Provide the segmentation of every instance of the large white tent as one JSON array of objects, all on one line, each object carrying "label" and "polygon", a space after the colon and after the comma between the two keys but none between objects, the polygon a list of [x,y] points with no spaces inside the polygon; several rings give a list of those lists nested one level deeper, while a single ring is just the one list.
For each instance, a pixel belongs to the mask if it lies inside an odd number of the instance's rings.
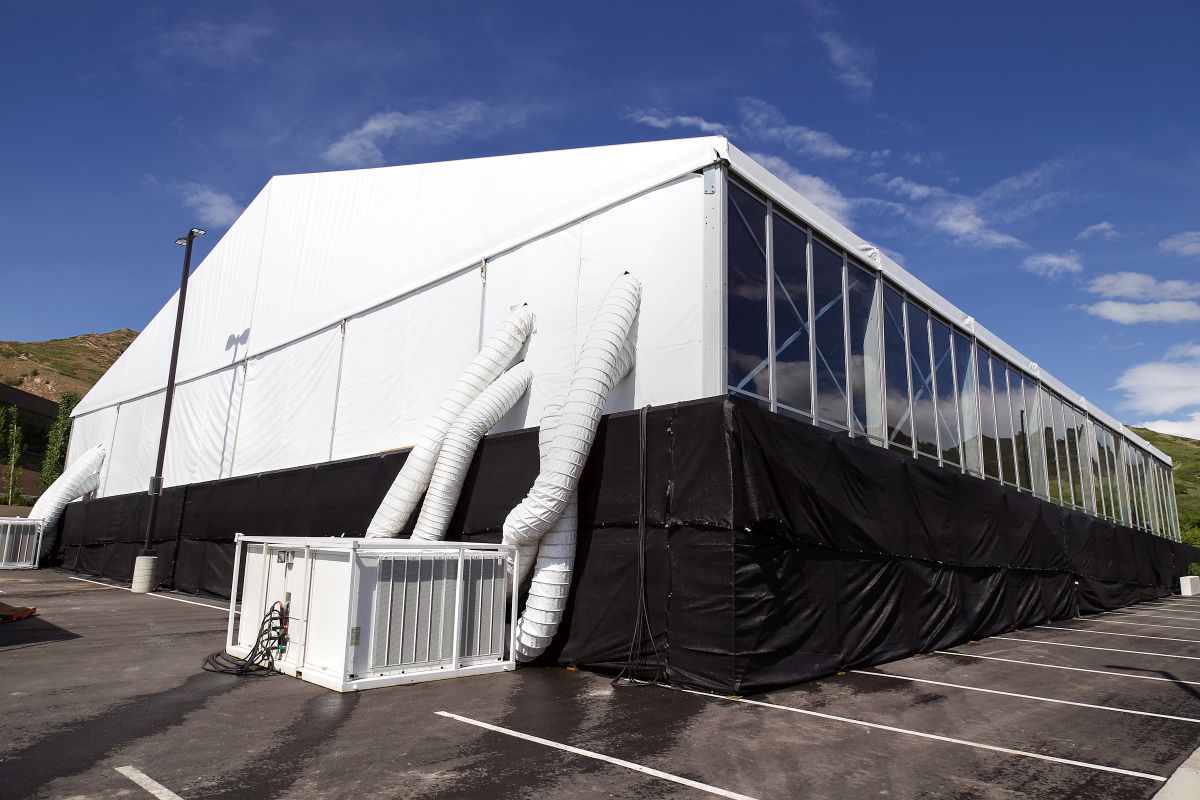
[{"label": "large white tent", "polygon": [[[166,454],[165,484],[178,485],[329,461],[410,446],[456,376],[494,326],[517,304],[528,303],[538,319],[525,358],[534,375],[531,391],[495,430],[536,426],[544,405],[570,375],[577,347],[606,287],[627,270],[643,285],[634,373],[609,397],[609,412],[720,395],[732,388],[726,315],[734,294],[727,262],[727,179],[734,179],[845,253],[846,264],[859,263],[950,326],[1067,404],[1169,469],[1169,459],[1032,362],[719,136],[427,164],[273,177],[192,275],[187,298],[174,408]],[[177,299],[172,298],[75,410],[68,462],[99,443],[109,447],[98,496],[144,491],[154,467]],[[1104,510],[1094,488],[1076,507]],[[1054,489],[1053,475],[1043,480],[1042,496]],[[775,408],[775,395],[759,398]]]}]

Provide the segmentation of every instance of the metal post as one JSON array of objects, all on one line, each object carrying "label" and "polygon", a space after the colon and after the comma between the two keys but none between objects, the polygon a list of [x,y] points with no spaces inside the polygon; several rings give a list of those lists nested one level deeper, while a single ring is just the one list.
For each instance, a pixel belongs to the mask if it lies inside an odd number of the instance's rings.
[{"label": "metal post", "polygon": [[143,549],[136,560],[131,590],[136,593],[147,593],[155,588],[154,577],[156,558],[152,545],[153,533],[157,522],[159,502],[162,491],[165,452],[175,387],[180,341],[184,317],[186,294],[194,239],[206,232],[192,227],[184,238],[177,239],[176,244],[184,245],[185,251],[173,343],[164,400],[164,407],[155,472],[150,479],[148,491],[150,502]]}]

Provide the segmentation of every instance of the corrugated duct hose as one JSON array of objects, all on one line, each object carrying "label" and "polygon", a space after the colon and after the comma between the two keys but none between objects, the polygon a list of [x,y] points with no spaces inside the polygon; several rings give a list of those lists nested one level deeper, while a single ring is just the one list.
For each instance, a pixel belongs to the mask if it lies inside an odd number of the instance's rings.
[{"label": "corrugated duct hose", "polygon": [[596,434],[608,394],[633,366],[633,351],[628,338],[640,304],[640,283],[627,273],[610,286],[582,348],[568,390],[557,415],[543,421],[553,423],[553,436],[539,438],[543,446],[541,470],[529,493],[504,521],[503,543],[516,545],[527,554],[535,544],[541,544],[526,607],[517,625],[517,660],[530,662],[544,651],[557,631],[568,598],[574,561],[577,518],[574,500],[581,475]]},{"label": "corrugated duct hose", "polygon": [[481,393],[454,422],[446,433],[412,537],[413,540],[438,541],[443,539],[456,507],[462,486],[480,441],[495,424],[513,408],[530,385],[532,374],[527,365],[523,362],[512,367]]},{"label": "corrugated duct hose", "polygon": [[43,533],[40,556],[48,555],[54,544],[45,537],[45,531],[53,527],[69,503],[98,489],[101,470],[106,456],[105,445],[97,445],[80,456],[44,491],[30,511],[28,517],[40,521],[40,526]]},{"label": "corrugated duct hose", "polygon": [[430,482],[443,442],[449,429],[471,403],[476,398],[502,374],[525,344],[533,329],[534,317],[528,307],[522,306],[513,311],[467,367],[427,425],[420,440],[413,448],[370,523],[365,536],[372,538],[395,538],[400,534]]}]

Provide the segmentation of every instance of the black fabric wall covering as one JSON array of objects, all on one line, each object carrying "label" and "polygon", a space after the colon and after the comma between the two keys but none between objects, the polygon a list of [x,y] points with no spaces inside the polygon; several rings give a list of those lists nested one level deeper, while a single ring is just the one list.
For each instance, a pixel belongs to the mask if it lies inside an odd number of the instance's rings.
[{"label": "black fabric wall covering", "polygon": [[[647,416],[645,598],[657,664],[648,637],[637,643],[643,676],[661,673],[678,684],[731,693],[765,690],[856,666],[869,665],[1051,620],[1114,608],[1168,594],[1200,550],[1057,507],[1004,486],[937,467],[724,397],[652,409]],[[227,597],[231,580],[234,533],[288,536],[361,535],[407,454],[393,453],[166,489],[156,537],[164,586]],[[579,553],[572,598],[559,635],[542,661],[619,671],[628,661],[638,591],[639,425],[637,412],[605,417],[581,484]],[[498,542],[503,519],[531,487],[538,466],[536,430],[490,436],[480,447],[450,529],[467,540]],[[104,498],[70,505],[60,528],[62,565],[83,572],[128,580],[144,532],[145,494]]]}]

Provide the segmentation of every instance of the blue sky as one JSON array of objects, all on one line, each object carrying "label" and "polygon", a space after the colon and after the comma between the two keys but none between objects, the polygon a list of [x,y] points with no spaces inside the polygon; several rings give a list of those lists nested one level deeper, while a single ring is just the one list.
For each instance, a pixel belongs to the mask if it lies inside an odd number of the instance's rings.
[{"label": "blue sky", "polygon": [[172,241],[194,223],[210,230],[198,249],[203,256],[272,174],[446,159],[726,132],[732,140],[1076,390],[1129,422],[1157,421],[1155,427],[1200,437],[1200,46],[1200,7],[1193,2],[1143,4],[1135,13],[1118,2],[864,4],[809,1],[784,3],[592,4],[585,13],[559,4],[215,3],[160,10],[131,3],[5,3],[0,45],[0,275],[26,299],[0,314],[0,339],[34,340],[144,325],[176,287],[180,253]]}]

